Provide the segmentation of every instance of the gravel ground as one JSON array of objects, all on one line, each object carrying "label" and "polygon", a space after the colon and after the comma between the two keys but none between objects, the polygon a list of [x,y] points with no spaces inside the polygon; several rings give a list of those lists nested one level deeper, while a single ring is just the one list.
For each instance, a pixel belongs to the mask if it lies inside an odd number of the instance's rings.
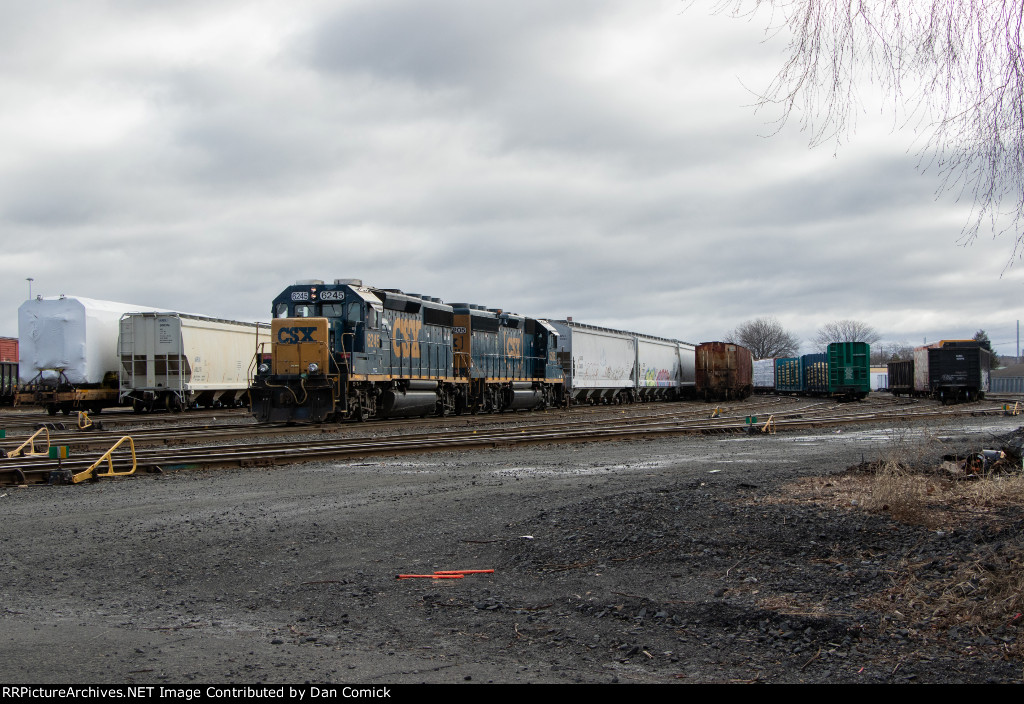
[{"label": "gravel ground", "polygon": [[[1019,426],[1019,418],[967,418],[941,427],[907,426],[754,437],[718,436],[487,450],[237,471],[183,472],[74,486],[0,490],[0,578],[5,598],[0,613],[0,680],[6,683],[553,682],[1019,682],[1023,676],[1018,617],[989,590],[992,575],[1021,575],[1021,503],[994,503],[981,513],[921,521],[895,520],[893,510],[870,511],[862,493],[866,475],[847,469],[900,454],[935,466],[943,454],[987,447]],[[452,569],[494,569],[457,580],[395,579],[396,574]],[[956,594],[1002,611],[981,622],[952,607]],[[978,578],[960,577],[978,565]]]}]

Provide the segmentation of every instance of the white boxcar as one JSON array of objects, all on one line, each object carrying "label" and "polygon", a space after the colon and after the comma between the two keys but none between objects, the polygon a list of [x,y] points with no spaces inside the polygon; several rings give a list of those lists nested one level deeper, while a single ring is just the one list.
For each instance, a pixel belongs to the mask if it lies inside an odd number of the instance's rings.
[{"label": "white boxcar", "polygon": [[557,356],[565,375],[567,392],[574,403],[616,402],[660,398],[677,398],[692,392],[695,382],[695,347],[688,343],[566,321],[549,321],[559,335]]},{"label": "white boxcar", "polygon": [[216,403],[229,406],[243,403],[252,373],[258,363],[258,354],[264,347],[269,353],[270,325],[225,320],[183,313],[139,312],[124,315],[120,321],[119,353],[120,357],[120,391],[123,402],[130,402],[138,410],[162,407],[171,410],[181,410],[197,404],[209,407]]},{"label": "white boxcar", "polygon": [[775,359],[765,359],[753,361],[753,383],[754,391],[760,393],[770,393],[774,391],[775,387]]},{"label": "white boxcar", "polygon": [[124,313],[148,309],[143,306],[78,297],[62,296],[27,300],[19,307],[20,381],[26,385],[40,376],[44,379],[55,379],[62,374],[73,385],[98,387],[106,383],[116,390],[118,363],[117,344],[120,318]]}]

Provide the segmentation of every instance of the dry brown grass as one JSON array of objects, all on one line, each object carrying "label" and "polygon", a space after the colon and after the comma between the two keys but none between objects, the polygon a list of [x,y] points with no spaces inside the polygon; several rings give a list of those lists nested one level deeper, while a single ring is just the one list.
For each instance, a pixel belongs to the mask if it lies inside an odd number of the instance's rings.
[{"label": "dry brown grass", "polygon": [[984,527],[992,538],[963,554],[949,553],[938,567],[933,560],[915,564],[905,559],[892,574],[892,586],[884,592],[867,597],[861,604],[916,636],[942,639],[954,629],[1015,659],[1024,659],[1024,640],[1015,636],[1024,626],[1024,542],[1020,534],[1024,505],[1024,475],[1019,471],[970,476],[955,463],[924,462],[904,447],[897,447],[875,463],[854,468],[842,476],[806,478],[789,485],[781,495],[768,500],[778,503],[810,502],[846,511],[862,511],[885,514],[900,522],[936,530],[950,530]]},{"label": "dry brown grass", "polygon": [[921,631],[943,634],[954,628],[978,637],[987,638],[1006,656],[1018,659],[1024,658],[1024,642],[1016,637],[1024,621],[1024,547],[1018,544],[1007,544],[980,559],[977,555],[965,557],[952,572],[941,577],[921,573],[926,564],[903,564],[894,576],[893,587],[864,601],[866,606],[886,615],[886,620]]},{"label": "dry brown grass", "polygon": [[1024,505],[1024,473],[992,474],[969,477],[965,474],[952,475],[938,467],[921,469],[893,460],[883,460],[856,472],[837,476],[802,478],[786,486],[780,495],[761,500],[770,503],[810,502],[839,509],[886,513],[901,522],[936,529],[954,529],[962,526],[1001,521],[1000,509]]},{"label": "dry brown grass", "polygon": [[850,616],[850,614],[840,613],[831,608],[828,602],[814,602],[801,598],[797,595],[791,594],[774,594],[758,600],[758,607],[784,615],[818,618],[827,618],[839,616]]}]

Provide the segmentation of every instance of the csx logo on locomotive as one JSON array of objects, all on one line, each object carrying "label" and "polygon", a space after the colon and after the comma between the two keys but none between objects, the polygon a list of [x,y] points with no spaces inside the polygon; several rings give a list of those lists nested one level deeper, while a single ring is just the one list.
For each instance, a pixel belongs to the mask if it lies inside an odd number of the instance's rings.
[{"label": "csx logo on locomotive", "polygon": [[392,345],[393,353],[399,356],[415,358],[420,358],[420,347],[418,343],[419,334],[422,326],[422,321],[407,319],[395,319]]},{"label": "csx logo on locomotive", "polygon": [[522,342],[522,338],[509,336],[504,341],[504,352],[505,356],[516,358],[522,357],[523,351]]},{"label": "csx logo on locomotive", "polygon": [[297,344],[305,342],[316,342],[313,336],[316,330],[316,326],[306,327],[297,326],[293,327],[282,327],[278,330],[277,341],[282,344]]}]

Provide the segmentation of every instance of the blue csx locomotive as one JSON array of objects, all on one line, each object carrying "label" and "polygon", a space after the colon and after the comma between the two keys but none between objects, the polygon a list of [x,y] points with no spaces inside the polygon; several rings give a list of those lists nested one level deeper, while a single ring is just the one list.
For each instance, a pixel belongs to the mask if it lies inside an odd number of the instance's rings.
[{"label": "blue csx locomotive", "polygon": [[516,409],[538,409],[562,404],[565,397],[562,370],[556,361],[557,331],[545,321],[466,304],[444,304],[440,299],[365,286],[358,280],[337,280],[332,284],[307,280],[286,288],[272,303],[272,355],[259,365],[250,390],[253,411],[259,422],[318,422],[350,418],[359,419],[488,412]]}]

